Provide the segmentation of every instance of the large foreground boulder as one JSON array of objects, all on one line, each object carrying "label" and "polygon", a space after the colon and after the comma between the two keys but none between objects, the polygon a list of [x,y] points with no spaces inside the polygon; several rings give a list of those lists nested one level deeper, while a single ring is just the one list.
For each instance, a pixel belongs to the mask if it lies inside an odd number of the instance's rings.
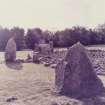
[{"label": "large foreground boulder", "polygon": [[72,97],[78,98],[83,97],[87,97],[94,96],[100,94],[103,90],[104,89],[103,85],[101,81],[97,76],[93,69],[92,65],[89,59],[87,54],[87,50],[84,47],[84,46],[79,43],[78,43],[74,45],[68,50],[68,51],[67,55],[65,59],[58,63],[57,68],[55,72],[55,84],[58,92],[62,94],[68,95]]},{"label": "large foreground boulder", "polygon": [[5,61],[11,61],[12,62],[16,60],[16,44],[14,38],[10,38],[7,43],[7,45],[5,49]]}]

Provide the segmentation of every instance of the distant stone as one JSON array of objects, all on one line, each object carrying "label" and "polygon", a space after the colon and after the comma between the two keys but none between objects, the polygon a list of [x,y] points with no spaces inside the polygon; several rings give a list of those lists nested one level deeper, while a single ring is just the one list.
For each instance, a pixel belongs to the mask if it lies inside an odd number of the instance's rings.
[{"label": "distant stone", "polygon": [[50,63],[44,63],[45,68],[46,67],[50,66]]},{"label": "distant stone", "polygon": [[56,68],[57,66],[57,64],[51,64],[50,68],[51,67],[52,68]]},{"label": "distant stone", "polygon": [[92,65],[88,57],[87,52],[87,51],[82,44],[78,43],[74,45],[68,50],[67,56],[66,54],[65,60],[60,61],[57,65],[57,68],[55,72],[55,84],[58,92],[62,94],[68,95],[72,97],[78,98],[83,97],[89,97],[94,96],[100,94],[103,90],[103,85],[101,81],[97,76],[93,69]]},{"label": "distant stone", "polygon": [[14,38],[10,38],[7,43],[5,50],[5,61],[15,61],[16,59],[16,44]]},{"label": "distant stone", "polygon": [[40,63],[39,56],[39,52],[34,52],[33,55],[33,62],[39,64]]}]

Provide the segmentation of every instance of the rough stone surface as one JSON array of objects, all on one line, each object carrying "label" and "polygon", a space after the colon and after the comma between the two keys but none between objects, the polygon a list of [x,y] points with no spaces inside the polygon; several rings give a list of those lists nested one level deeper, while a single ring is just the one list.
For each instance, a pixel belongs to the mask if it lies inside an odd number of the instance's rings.
[{"label": "rough stone surface", "polygon": [[10,38],[7,43],[7,45],[5,49],[5,60],[8,61],[15,61],[16,59],[16,44],[13,38]]},{"label": "rough stone surface", "polygon": [[39,52],[34,52],[33,55],[33,62],[36,63],[40,63],[39,58]]},{"label": "rough stone surface", "polygon": [[[88,97],[92,96],[97,95],[102,92],[104,88],[103,89],[103,85],[101,81],[97,76],[93,69],[92,65],[89,59],[87,54],[87,50],[84,47],[84,46],[79,43],[78,43],[74,45],[68,50],[67,56],[65,57],[65,61],[60,61],[62,62],[58,63],[57,68],[55,72],[55,84],[59,92],[59,93],[71,96],[72,97],[77,97],[75,98],[84,97]],[[65,63],[66,61],[66,65]]]}]

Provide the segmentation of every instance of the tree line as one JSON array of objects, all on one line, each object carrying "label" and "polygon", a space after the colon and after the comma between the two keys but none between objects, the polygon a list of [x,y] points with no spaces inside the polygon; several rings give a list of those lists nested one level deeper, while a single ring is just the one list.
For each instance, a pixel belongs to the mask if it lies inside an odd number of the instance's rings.
[{"label": "tree line", "polygon": [[15,36],[15,41],[17,46],[17,50],[30,49],[34,49],[36,43],[40,43],[41,41],[45,41],[45,43],[50,43],[48,42],[52,41],[54,45],[54,47],[69,47],[73,45],[74,44],[79,41],[80,42],[84,45],[92,45],[101,44],[105,44],[105,24],[103,24],[93,29],[89,29],[85,27],[77,26],[71,27],[73,28],[68,28],[64,30],[53,32],[46,30],[44,31],[41,29],[40,28],[28,29],[26,33],[25,30],[23,28],[15,27],[11,29],[5,28],[0,28],[0,51],[4,51],[7,43],[10,38],[14,36]]}]

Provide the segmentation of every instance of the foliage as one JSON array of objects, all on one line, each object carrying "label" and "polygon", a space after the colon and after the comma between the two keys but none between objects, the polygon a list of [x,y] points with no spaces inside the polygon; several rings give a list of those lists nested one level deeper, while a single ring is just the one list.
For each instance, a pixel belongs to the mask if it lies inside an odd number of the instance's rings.
[{"label": "foliage", "polygon": [[63,30],[59,31],[59,30],[55,32],[52,32],[48,30],[43,31],[43,30],[39,28],[30,29],[29,28],[25,34],[25,32],[23,28],[15,27],[11,29],[3,28],[1,26],[0,31],[0,51],[6,50],[5,49],[5,47],[9,38],[14,37],[15,37],[16,44],[17,46],[17,50],[21,50],[25,48],[34,49],[36,43],[50,43],[48,42],[53,41],[54,48],[55,47],[69,47],[76,43],[76,42],[80,42],[84,45],[90,45],[101,44],[105,44],[105,24],[103,24],[93,29],[88,29],[84,27],[78,26],[77,26]]}]

